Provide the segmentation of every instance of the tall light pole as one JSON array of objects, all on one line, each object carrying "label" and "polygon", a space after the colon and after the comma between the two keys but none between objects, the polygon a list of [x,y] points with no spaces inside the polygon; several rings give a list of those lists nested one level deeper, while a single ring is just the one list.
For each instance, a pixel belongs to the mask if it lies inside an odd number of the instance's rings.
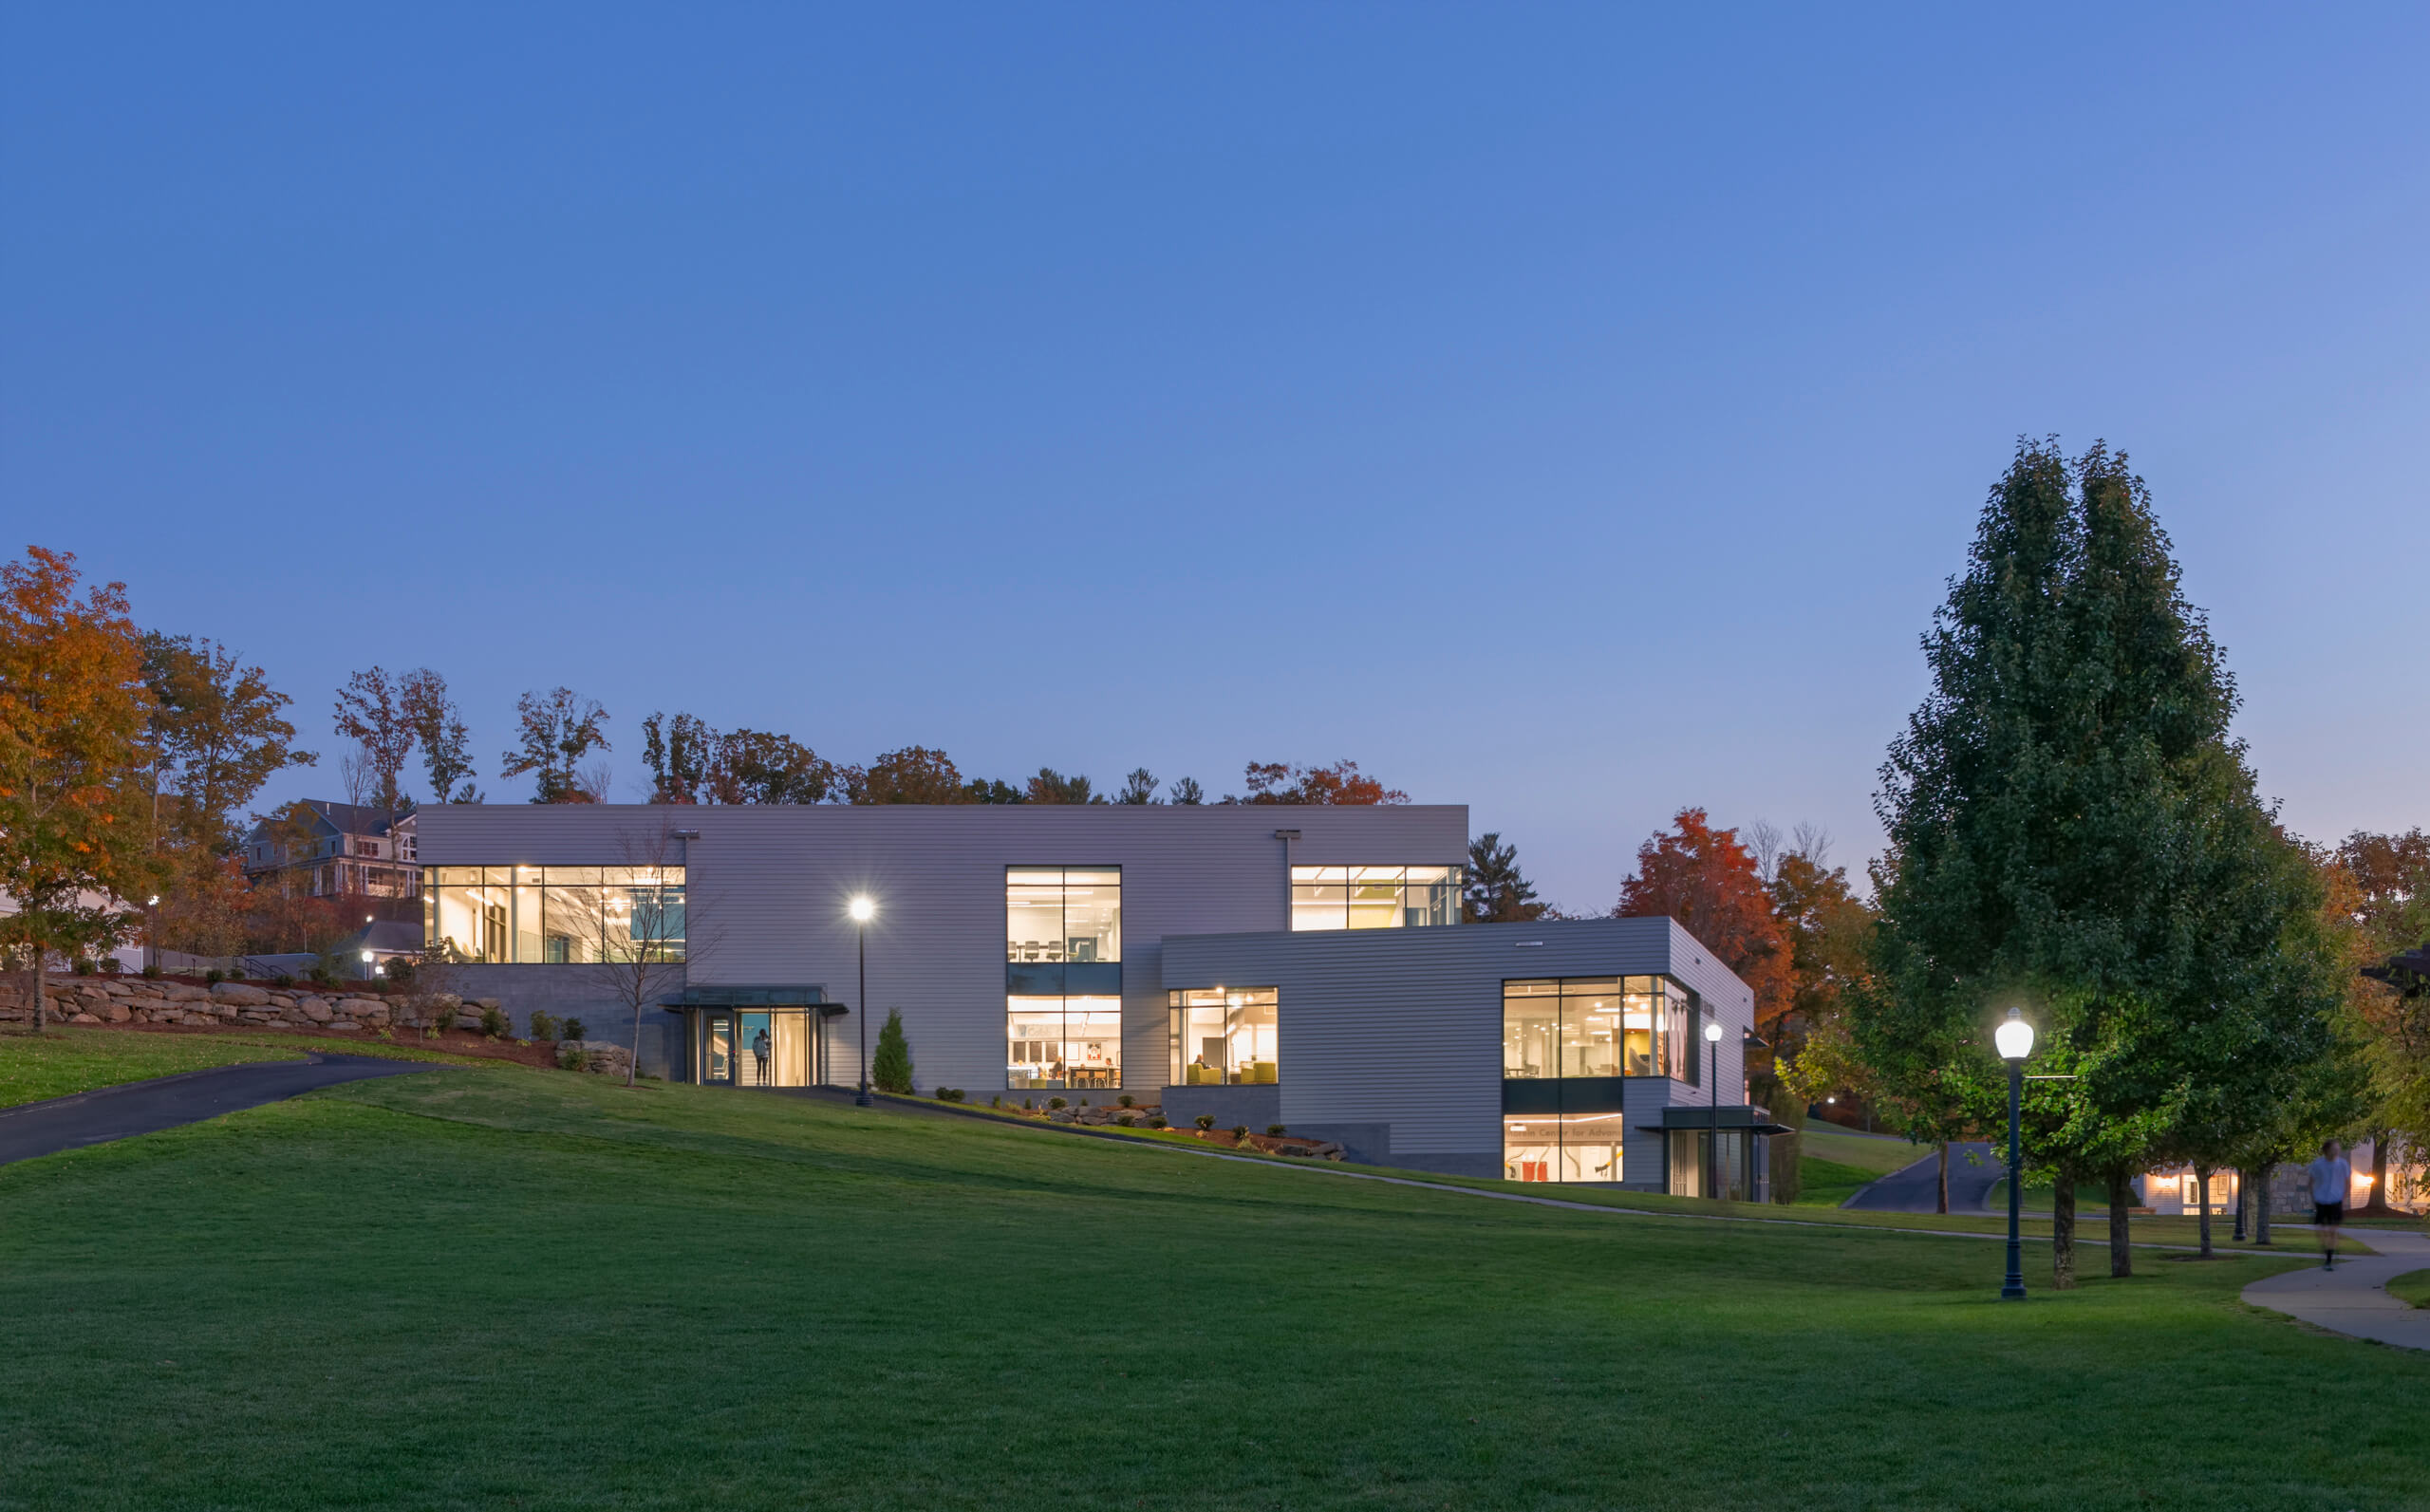
[{"label": "tall light pole", "polygon": [[2020,1231],[2021,1203],[2020,1138],[2022,1069],[2030,1053],[2035,1036],[2033,1027],[2024,1019],[2021,1009],[2011,1006],[1994,1033],[1996,1050],[2009,1071],[2009,1230],[2006,1277],[2000,1293],[2003,1299],[2023,1300],[2027,1295],[2022,1277]]},{"label": "tall light pole", "polygon": [[866,926],[875,912],[873,900],[866,895],[857,895],[851,899],[849,907],[850,916],[855,922],[858,938],[859,998],[855,1007],[860,1018],[860,1067],[856,1106],[870,1107],[869,1070],[868,1032],[869,1016],[866,984]]},{"label": "tall light pole", "polygon": [[1709,1124],[1707,1197],[1715,1196],[1713,1188],[1719,1185],[1720,1166],[1718,1155],[1718,1098],[1720,1088],[1718,1077],[1718,1048],[1726,1031],[1717,1018],[1708,1020],[1703,1031],[1710,1047],[1710,1073],[1709,1085]]}]

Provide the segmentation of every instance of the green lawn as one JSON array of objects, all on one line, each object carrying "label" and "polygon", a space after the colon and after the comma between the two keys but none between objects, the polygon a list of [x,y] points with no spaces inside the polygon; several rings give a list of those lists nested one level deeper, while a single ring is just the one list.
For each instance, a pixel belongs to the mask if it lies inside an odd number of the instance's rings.
[{"label": "green lawn", "polygon": [[[944,1507],[2070,1507],[2103,1505],[2390,1508],[2419,1504],[2421,1444],[2430,1434],[2430,1359],[2315,1334],[2235,1299],[2271,1260],[2147,1266],[2143,1277],[2001,1304],[1995,1244],[1834,1228],[1615,1216],[1504,1203],[950,1117],[499,1068],[457,1069],[350,1085],[172,1132],[0,1167],[0,1508]],[[2337,1420],[2334,1441],[2284,1426]]]},{"label": "green lawn", "polygon": [[308,1050],[455,1062],[464,1059],[370,1036],[359,1038],[289,1034],[170,1035],[56,1024],[42,1035],[0,1032],[0,1108],[134,1081],[237,1063],[303,1059]]},{"label": "green lawn", "polygon": [[2430,1267],[2403,1274],[2390,1279],[2386,1284],[2386,1290],[2393,1296],[2418,1308],[2430,1308]]}]

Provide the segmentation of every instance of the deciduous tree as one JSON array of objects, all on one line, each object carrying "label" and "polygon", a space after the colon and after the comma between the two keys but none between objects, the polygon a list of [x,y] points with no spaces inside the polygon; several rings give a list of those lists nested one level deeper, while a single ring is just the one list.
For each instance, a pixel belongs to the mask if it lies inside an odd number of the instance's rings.
[{"label": "deciduous tree", "polygon": [[427,667],[409,672],[402,681],[400,701],[404,717],[421,749],[435,801],[442,803],[478,803],[481,795],[471,780],[476,775],[470,753],[467,728],[441,675]]},{"label": "deciduous tree", "polygon": [[371,799],[383,813],[396,815],[405,806],[400,776],[416,742],[416,728],[400,698],[402,689],[378,665],[352,674],[346,685],[338,690],[334,715],[335,734],[357,741],[372,780]]},{"label": "deciduous tree", "polygon": [[1024,797],[1028,803],[1068,805],[1102,804],[1107,800],[1094,793],[1091,780],[1083,775],[1059,774],[1051,768],[1042,767],[1037,774],[1027,779]]},{"label": "deciduous tree", "polygon": [[147,727],[160,787],[176,797],[171,824],[180,841],[222,856],[238,844],[237,817],[270,777],[287,767],[314,765],[316,754],[294,748],[295,729],[282,714],[292,700],[272,688],[263,668],[248,665],[219,644],[204,638],[148,633],[143,637],[144,681],[152,700]]},{"label": "deciduous tree", "polygon": [[1355,762],[1345,758],[1327,767],[1279,763],[1248,763],[1245,772],[1246,795],[1224,801],[1252,804],[1293,805],[1396,805],[1410,802],[1406,792],[1384,788],[1378,779],[1363,775]]},{"label": "deciduous tree", "polygon": [[17,907],[0,919],[0,943],[30,966],[35,1033],[47,1027],[45,995],[50,955],[104,950],[123,936],[136,917],[120,900],[146,897],[157,875],[147,821],[152,755],[144,742],[151,701],[143,681],[143,644],[131,620],[123,584],[83,585],[74,555],[31,546],[25,560],[0,564],[0,887]]},{"label": "deciduous tree", "polygon": [[1753,858],[1734,830],[1711,828],[1705,809],[1685,807],[1674,815],[1673,830],[1657,833],[1639,846],[1636,869],[1625,882],[1613,916],[1673,918],[1753,990],[1757,1024],[1773,1025],[1789,1001],[1789,953]]},{"label": "deciduous tree", "polygon": [[959,773],[944,751],[914,746],[885,753],[866,768],[847,767],[840,772],[840,781],[850,804],[952,804],[969,801]]},{"label": "deciduous tree", "polygon": [[594,802],[585,786],[582,765],[592,751],[613,749],[602,729],[609,717],[599,703],[560,686],[546,693],[527,692],[517,700],[519,749],[503,754],[500,775],[511,777],[532,773],[535,788],[533,804]]}]

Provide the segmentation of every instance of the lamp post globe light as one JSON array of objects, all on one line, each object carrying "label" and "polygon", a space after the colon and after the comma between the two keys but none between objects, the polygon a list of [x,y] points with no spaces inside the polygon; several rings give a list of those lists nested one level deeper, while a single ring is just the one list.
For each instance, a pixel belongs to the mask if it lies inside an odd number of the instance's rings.
[{"label": "lamp post globe light", "polygon": [[363,965],[364,980],[368,980],[374,974],[376,956],[373,949],[365,948],[360,951],[360,958]]},{"label": "lamp post globe light", "polygon": [[853,896],[849,905],[850,917],[855,922],[858,940],[859,996],[854,1008],[860,1018],[860,1069],[855,1106],[870,1107],[869,1071],[868,1030],[869,1019],[866,985],[866,926],[876,911],[873,900],[865,894]]},{"label": "lamp post globe light", "polygon": [[2027,1295],[2022,1277],[2020,1232],[2021,1203],[2020,1128],[2022,1068],[2030,1054],[2035,1036],[2033,1027],[2023,1017],[2021,1009],[2011,1006],[1994,1033],[1995,1049],[2009,1069],[2009,1232],[2007,1251],[2007,1272],[2001,1291],[2002,1299],[2022,1300]]},{"label": "lamp post globe light", "polygon": [[1707,1198],[1714,1197],[1720,1182],[1721,1169],[1718,1154],[1718,1101],[1720,1087],[1718,1076],[1718,1049],[1726,1032],[1718,1019],[1710,1019],[1704,1025],[1704,1036],[1710,1046],[1710,1073],[1709,1090],[1709,1121]]}]

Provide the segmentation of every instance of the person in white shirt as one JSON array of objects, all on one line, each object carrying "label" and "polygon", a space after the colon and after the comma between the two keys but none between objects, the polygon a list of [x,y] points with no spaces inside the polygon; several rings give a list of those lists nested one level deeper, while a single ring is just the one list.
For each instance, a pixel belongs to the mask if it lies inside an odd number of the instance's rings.
[{"label": "person in white shirt", "polygon": [[2336,1139],[2323,1141],[2321,1155],[2307,1166],[2315,1205],[2314,1223],[2321,1240],[2325,1268],[2333,1269],[2339,1230],[2344,1215],[2345,1200],[2351,1185],[2351,1167]]}]

